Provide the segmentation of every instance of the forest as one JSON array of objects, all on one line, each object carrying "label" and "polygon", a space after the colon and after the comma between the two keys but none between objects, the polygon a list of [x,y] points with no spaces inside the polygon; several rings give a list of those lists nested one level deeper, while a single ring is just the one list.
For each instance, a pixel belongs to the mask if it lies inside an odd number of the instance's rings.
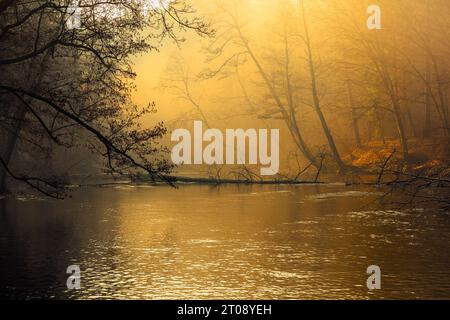
[{"label": "forest", "polygon": [[[450,299],[450,8],[448,0],[0,0],[0,299],[156,300],[168,315],[190,315],[189,306],[227,305],[236,306],[231,317],[242,311],[249,301],[331,299],[341,300],[396,299]],[[274,318],[284,309],[283,304],[273,304]],[[271,301],[258,304],[270,308]],[[163,300],[181,300],[164,304]]]},{"label": "forest", "polygon": [[[174,185],[178,181],[256,183],[270,179],[270,183],[290,183],[338,181],[350,184],[385,185],[387,194],[398,192],[408,195],[407,205],[413,201],[435,203],[448,210],[450,133],[449,97],[450,87],[450,9],[445,0],[377,0],[376,5],[380,10],[380,28],[368,28],[369,10],[374,1],[356,0],[222,0],[82,1],[74,5],[71,1],[0,0],[0,11],[0,191],[7,194],[16,185],[23,185],[55,198],[65,198],[68,185],[83,184],[74,177],[106,174],[116,178],[127,177],[135,181],[160,181]],[[280,129],[280,169],[275,177],[262,177],[253,165],[176,166],[170,160],[170,133],[174,130],[191,126],[194,120],[202,121],[205,128],[265,128]],[[75,13],[79,15],[79,25],[71,25]]]}]

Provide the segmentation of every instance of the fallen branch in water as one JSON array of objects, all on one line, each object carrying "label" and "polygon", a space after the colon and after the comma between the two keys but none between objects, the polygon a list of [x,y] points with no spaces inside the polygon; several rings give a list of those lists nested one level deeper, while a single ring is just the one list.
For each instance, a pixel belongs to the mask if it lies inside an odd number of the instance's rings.
[{"label": "fallen branch in water", "polygon": [[277,185],[287,184],[291,185],[300,184],[323,184],[318,179],[320,172],[321,172],[324,156],[321,156],[321,164],[316,173],[314,180],[308,181],[298,179],[301,174],[306,171],[309,166],[299,172],[296,176],[292,178],[284,175],[278,174],[275,179],[266,179],[254,172],[244,164],[239,168],[230,172],[230,174],[235,178],[222,178],[220,175],[223,166],[219,167],[215,175],[209,175],[209,177],[197,177],[175,176],[165,176],[167,180],[173,183],[181,182],[184,183],[213,184],[217,185],[222,184],[254,184]]},{"label": "fallen branch in water", "polygon": [[450,211],[450,163],[446,162],[440,162],[435,165],[426,167],[422,166],[413,166],[403,161],[394,161],[395,148],[385,159],[381,159],[378,173],[373,173],[365,178],[373,178],[371,181],[355,182],[346,183],[346,185],[361,185],[379,187],[385,190],[383,194],[378,200],[384,205],[394,206],[399,208],[410,207],[414,207],[419,204],[437,207],[445,211]]},{"label": "fallen branch in water", "polygon": [[396,151],[395,147],[391,154],[387,157],[386,158],[381,167],[380,173],[379,173],[376,184],[379,185],[380,185],[380,183],[386,168],[391,158],[392,158]]},{"label": "fallen branch in water", "polygon": [[321,184],[326,183],[319,181],[303,181],[292,179],[282,179],[268,180],[260,179],[256,180],[252,179],[244,179],[212,178],[193,177],[177,176],[166,176],[167,179],[174,183],[179,182],[187,183],[210,184],[260,184],[279,185],[288,184],[292,185],[297,184]]}]

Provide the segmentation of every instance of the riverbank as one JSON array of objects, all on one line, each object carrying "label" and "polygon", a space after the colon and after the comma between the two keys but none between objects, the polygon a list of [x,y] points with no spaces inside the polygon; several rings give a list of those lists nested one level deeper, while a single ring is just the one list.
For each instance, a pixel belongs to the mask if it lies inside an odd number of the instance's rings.
[{"label": "riverbank", "polygon": [[[371,141],[364,145],[353,150],[350,154],[345,157],[346,162],[357,168],[372,170],[378,170],[388,158],[391,165],[399,165],[404,164],[405,160],[401,151],[400,140],[387,140],[385,141]],[[429,173],[444,166],[449,166],[450,152],[450,148],[446,141],[429,139],[408,139],[409,145],[408,170],[415,172]]]}]

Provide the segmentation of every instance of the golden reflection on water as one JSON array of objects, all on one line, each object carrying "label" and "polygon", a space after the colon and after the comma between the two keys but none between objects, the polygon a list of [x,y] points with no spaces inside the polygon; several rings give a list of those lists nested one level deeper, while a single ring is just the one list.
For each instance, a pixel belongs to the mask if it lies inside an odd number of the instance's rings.
[{"label": "golden reflection on water", "polygon": [[[8,265],[14,269],[1,267],[2,294],[19,297],[99,298],[192,299],[239,298],[243,299],[394,298],[450,298],[450,259],[447,253],[450,242],[450,216],[444,213],[415,210],[411,212],[373,210],[365,205],[375,198],[377,190],[347,188],[339,185],[319,186],[183,186],[177,190],[168,187],[124,186],[111,188],[84,189],[75,193],[73,199],[64,202],[31,199],[11,200],[3,204],[0,249],[2,266]],[[82,289],[74,291],[65,289],[65,268],[70,264],[80,264],[82,273]],[[366,286],[366,267],[372,264],[380,265],[382,272],[382,290],[369,292]]]}]

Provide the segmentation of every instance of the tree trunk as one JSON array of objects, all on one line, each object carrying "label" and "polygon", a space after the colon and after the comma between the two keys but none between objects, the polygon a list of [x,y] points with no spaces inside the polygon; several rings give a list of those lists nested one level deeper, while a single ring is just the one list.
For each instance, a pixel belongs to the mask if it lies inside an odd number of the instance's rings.
[{"label": "tree trunk", "polygon": [[430,68],[430,64],[428,55],[427,54],[426,71],[426,81],[428,85],[426,85],[425,92],[425,122],[423,132],[423,136],[424,138],[428,138],[430,137],[431,129],[431,89],[429,84],[430,84],[431,77]]},{"label": "tree trunk", "polygon": [[[21,131],[24,119],[27,112],[27,108],[21,104],[19,104],[14,118],[17,119],[12,128],[10,132],[6,134],[6,140],[4,145],[4,149],[1,154],[1,156],[6,165],[9,165],[11,159],[16,145],[17,140]],[[4,193],[7,191],[6,186],[6,180],[7,174],[6,169],[2,166],[0,166],[0,193]]]},{"label": "tree trunk", "polygon": [[412,133],[414,138],[417,138],[418,136],[417,132],[412,115],[409,106],[407,109],[407,114],[408,120],[411,130]]},{"label": "tree trunk", "polygon": [[399,134],[400,144],[402,149],[403,157],[405,161],[408,161],[409,157],[409,153],[408,149],[407,138],[405,132],[403,121],[401,115],[400,104],[397,97],[395,96],[391,96],[392,101],[393,105],[394,113],[396,119],[397,127]]},{"label": "tree trunk", "polygon": [[381,140],[384,146],[386,143],[385,134],[385,130],[383,124],[383,115],[378,105],[378,103],[376,103],[374,108],[376,122],[377,124],[378,135],[377,139],[381,139]]},{"label": "tree trunk", "polygon": [[[6,134],[6,140],[4,146],[4,150],[0,154],[7,167],[8,167],[12,157],[16,146],[17,141],[21,132],[26,115],[28,111],[27,107],[21,102],[17,102],[17,108],[16,112],[14,116],[15,121],[14,124]],[[40,62],[37,72],[37,77],[33,80],[32,74],[33,76],[32,61],[29,65],[27,70],[29,77],[27,80],[31,80],[31,83],[29,85],[32,92],[38,86],[42,79],[47,62],[50,56],[50,53],[46,53],[42,60]],[[0,166],[0,193],[7,191],[6,181],[7,175],[6,169],[2,166]],[[28,100],[27,97],[23,99]]]},{"label": "tree trunk", "polygon": [[448,97],[448,93],[449,89],[447,84],[445,91],[445,100],[444,107],[445,125],[446,135],[449,142],[450,142],[450,125],[449,110]]},{"label": "tree trunk", "polygon": [[400,100],[397,87],[394,82],[390,75],[389,71],[385,65],[381,65],[375,58],[374,60],[375,66],[380,77],[391,102],[399,136],[400,144],[402,150],[402,154],[405,161],[408,161],[409,157],[409,154],[407,141],[407,137],[405,132],[405,128],[401,114],[401,109]]},{"label": "tree trunk", "polygon": [[267,75],[260,63],[242,34],[240,32],[240,36],[243,41],[248,52],[252,60],[256,66],[259,72],[277,105],[282,115],[295,142],[299,149],[306,158],[316,167],[318,167],[318,164],[314,156],[310,152],[305,143],[303,138],[300,133],[295,117],[293,118],[288,114],[276,92]]},{"label": "tree trunk", "polygon": [[362,144],[361,143],[360,132],[359,127],[358,120],[354,104],[353,95],[351,85],[349,80],[347,80],[348,97],[350,106],[351,107],[352,123],[353,130],[355,138],[356,145],[359,149],[360,148]]},{"label": "tree trunk", "polygon": [[[423,138],[429,138],[431,133],[431,97],[432,95],[430,83],[431,83],[431,71],[430,56],[427,50],[425,50],[426,58],[426,72],[425,79],[426,77],[425,106],[425,122],[423,132]],[[426,48],[430,47],[430,5],[429,0],[426,0]]]},{"label": "tree trunk", "polygon": [[429,53],[429,58],[431,63],[432,63],[436,86],[436,90],[437,98],[433,93],[431,88],[431,83],[427,83],[427,85],[438,115],[441,121],[446,138],[450,141],[450,121],[448,113],[448,109],[447,90],[448,90],[447,85],[442,83],[444,82],[441,77],[441,73],[440,68],[435,56],[431,53]]},{"label": "tree trunk", "polygon": [[241,40],[245,48],[251,59],[255,65],[258,71],[269,91],[277,106],[282,117],[285,122],[292,137],[299,150],[310,162],[310,163],[316,167],[320,166],[319,165],[316,160],[307,147],[298,127],[296,120],[295,115],[290,115],[284,106],[274,87],[271,82],[264,69],[255,55],[247,40],[240,29],[239,24],[235,17],[231,15],[236,29]]},{"label": "tree trunk", "polygon": [[288,125],[293,135],[294,140],[296,140],[299,148],[307,158],[312,163],[316,166],[316,160],[308,148],[303,138],[298,125],[297,120],[292,88],[291,82],[290,71],[290,57],[288,35],[287,27],[285,22],[284,29],[284,36],[285,70],[286,92],[289,114],[290,117]]},{"label": "tree trunk", "polygon": [[346,167],[341,158],[332,135],[325,118],[321,109],[320,100],[318,94],[315,65],[313,58],[311,45],[304,7],[303,1],[299,1],[302,12],[303,21],[303,25],[305,33],[305,42],[307,53],[307,58],[311,80],[311,86],[314,108],[318,116],[329,146],[333,157],[339,168],[340,172],[345,172]]}]

